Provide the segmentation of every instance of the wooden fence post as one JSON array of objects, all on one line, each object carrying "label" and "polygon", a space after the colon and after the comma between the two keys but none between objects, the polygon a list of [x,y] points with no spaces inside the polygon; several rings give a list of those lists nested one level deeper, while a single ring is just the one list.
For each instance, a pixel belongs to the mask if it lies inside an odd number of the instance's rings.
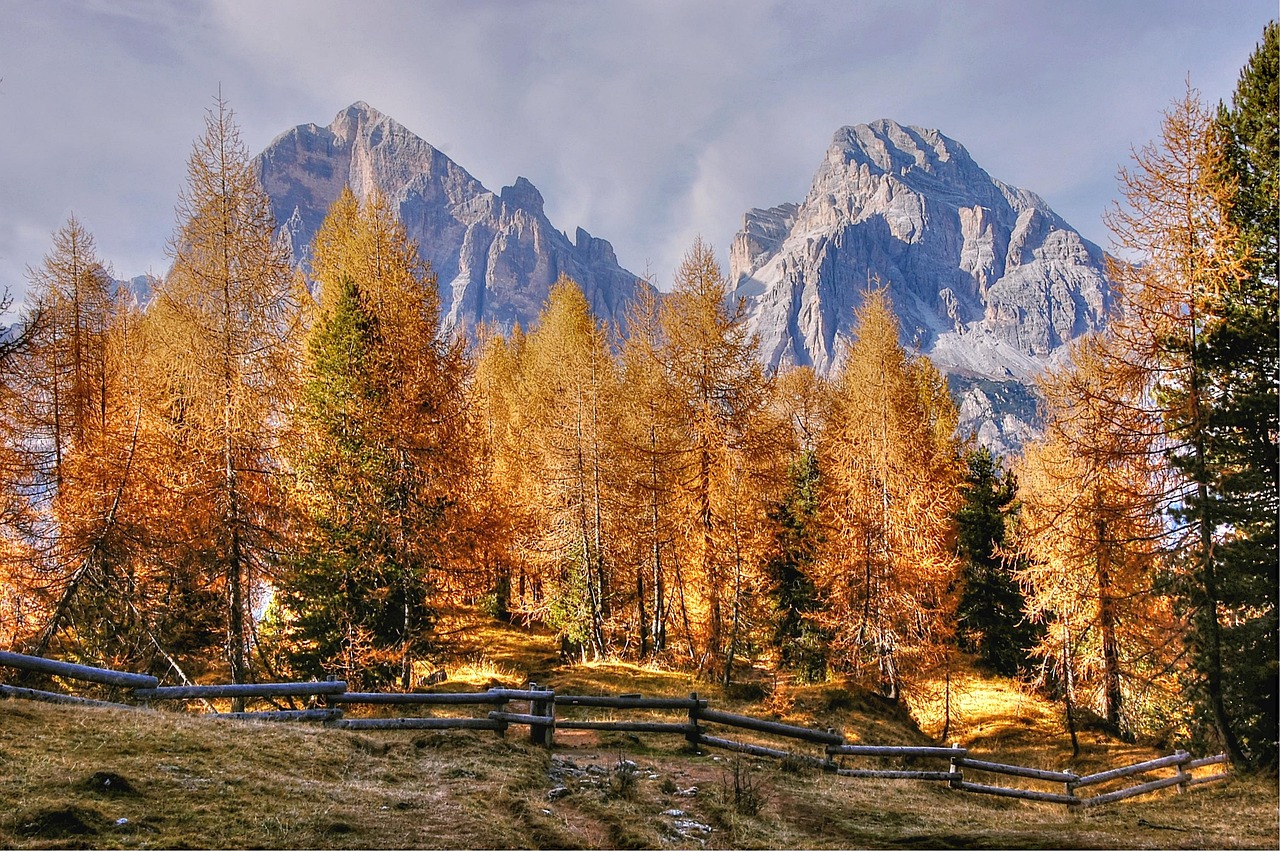
[{"label": "wooden fence post", "polygon": [[[541,725],[535,724],[530,724],[529,729],[530,741],[535,744],[542,745],[542,729]],[[542,716],[544,712],[544,702],[540,700],[530,699],[529,704],[530,710],[530,714],[534,716]],[[536,692],[540,690],[537,682],[529,681],[527,687],[529,691]]]},{"label": "wooden fence post", "polygon": [[[822,767],[824,771],[836,771],[838,767],[833,754],[829,748],[824,748],[825,759]],[[829,734],[836,735],[835,729],[830,727],[826,729]],[[841,735],[840,743],[842,746],[845,742],[842,732]]]},{"label": "wooden fence post", "polygon": [[544,729],[543,733],[544,737],[543,745],[549,749],[554,747],[555,721],[555,710],[554,689],[551,687],[543,687],[543,690],[551,696],[543,703],[544,710],[542,714],[548,718],[550,722]]},{"label": "wooden fence post", "polygon": [[[508,701],[508,699],[504,696],[495,701],[495,710],[498,712],[505,712]],[[503,719],[499,719],[500,726],[496,731],[500,738],[505,738],[508,725],[507,721]]]},{"label": "wooden fence post", "polygon": [[699,708],[700,704],[697,691],[689,694],[690,704],[688,711],[688,720],[689,728],[686,734],[686,738],[689,745],[696,753],[699,743],[700,729],[698,725],[699,719]]},{"label": "wooden fence post", "polygon": [[[550,748],[553,744],[554,728],[554,721],[548,724],[530,724],[530,741],[537,745]],[[534,716],[543,717],[554,719],[554,695],[549,699],[530,699],[530,714]],[[531,692],[551,693],[552,689],[548,687],[540,687],[536,682],[530,682],[528,687]]]},{"label": "wooden fence post", "polygon": [[[323,708],[329,709],[334,708],[334,704],[331,700],[329,694],[320,695],[320,702]],[[331,682],[336,681],[336,675],[331,674],[326,677],[326,682]],[[314,696],[311,700],[315,700]]]}]

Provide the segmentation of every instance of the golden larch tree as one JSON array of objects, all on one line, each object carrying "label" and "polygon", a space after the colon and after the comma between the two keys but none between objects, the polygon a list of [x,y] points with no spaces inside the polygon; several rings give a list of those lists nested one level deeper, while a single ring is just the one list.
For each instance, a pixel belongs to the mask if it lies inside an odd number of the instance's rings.
[{"label": "golden larch tree", "polygon": [[205,132],[194,144],[177,210],[178,225],[169,245],[174,263],[157,289],[145,323],[154,353],[157,417],[162,422],[173,465],[173,488],[192,517],[188,550],[225,597],[226,659],[233,682],[249,679],[254,601],[274,567],[283,502],[278,446],[280,415],[295,369],[300,334],[298,301],[288,257],[277,237],[271,211],[227,103],[219,97],[206,115]]},{"label": "golden larch tree", "polygon": [[959,462],[954,432],[958,415],[935,368],[925,358],[908,356],[898,342],[899,328],[884,290],[868,291],[857,315],[856,336],[832,385],[829,416],[818,445],[825,539],[814,573],[825,603],[818,620],[833,634],[834,666],[862,674],[878,671],[879,686],[888,697],[898,697],[906,673],[926,667],[928,652],[949,642],[953,600],[948,596],[958,567],[953,545]]}]

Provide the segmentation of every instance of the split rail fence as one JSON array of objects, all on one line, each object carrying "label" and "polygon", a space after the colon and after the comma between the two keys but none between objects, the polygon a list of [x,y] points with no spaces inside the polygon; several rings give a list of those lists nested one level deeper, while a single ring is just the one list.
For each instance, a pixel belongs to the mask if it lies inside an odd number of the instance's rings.
[{"label": "split rail fence", "polygon": [[[67,663],[0,650],[0,665],[64,678],[107,685],[127,690],[129,697],[147,707],[152,701],[203,701],[212,709],[211,700],[254,700],[304,697],[316,705],[303,709],[275,709],[263,711],[211,712],[218,717],[242,720],[319,722],[333,727],[355,730],[490,730],[503,737],[511,725],[528,726],[531,742],[552,748],[557,729],[679,735],[693,748],[714,748],[813,767],[842,777],[941,782],[955,790],[1078,807],[1102,805],[1176,786],[1179,792],[1231,777],[1225,754],[1194,760],[1187,751],[1085,776],[971,758],[964,747],[885,746],[848,743],[838,730],[804,727],[711,709],[707,700],[692,692],[687,698],[649,698],[637,694],[616,696],[558,694],[533,682],[527,689],[495,689],[473,693],[382,693],[348,692],[343,681],[253,684],[161,686],[155,677]],[[492,706],[483,717],[345,717],[345,706]],[[92,706],[137,709],[139,704],[98,700],[0,683],[0,697]],[[556,715],[560,712],[603,710],[680,713],[673,721],[599,720]],[[819,754],[802,752],[707,733],[721,726],[820,747]],[[999,775],[1052,784],[1062,792],[972,781],[973,775]],[[1161,771],[1174,773],[1097,794],[1077,795],[1078,790],[1109,785]],[[511,711],[511,703],[524,704],[525,711]],[[892,759],[902,765],[887,767],[883,761]],[[1213,774],[1192,774],[1220,766]]]}]

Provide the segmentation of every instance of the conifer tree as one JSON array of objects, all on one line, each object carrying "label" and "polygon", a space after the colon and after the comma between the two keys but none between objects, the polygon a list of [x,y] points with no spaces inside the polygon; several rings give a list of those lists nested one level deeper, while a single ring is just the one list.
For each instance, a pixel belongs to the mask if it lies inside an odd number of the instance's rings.
[{"label": "conifer tree", "polygon": [[947,645],[953,605],[948,593],[956,574],[953,516],[958,475],[958,455],[953,436],[957,415],[937,371],[923,358],[910,358],[898,343],[898,327],[883,289],[867,293],[858,315],[856,338],[833,385],[830,412],[819,446],[825,540],[814,576],[825,600],[820,622],[833,633],[833,660],[843,669],[866,675],[874,671],[885,696],[898,698],[906,672],[928,668],[930,654]]},{"label": "conifer tree", "polygon": [[1190,616],[1190,648],[1202,703],[1223,746],[1237,764],[1246,759],[1225,695],[1233,674],[1223,646],[1224,629],[1234,616],[1225,607],[1224,579],[1229,581],[1217,554],[1229,527],[1218,494],[1219,467],[1213,453],[1215,443],[1212,425],[1223,395],[1209,362],[1206,343],[1223,323],[1223,303],[1234,301],[1249,273],[1247,245],[1231,211],[1238,189],[1228,167],[1219,126],[1191,88],[1166,112],[1160,139],[1135,153],[1133,168],[1121,171],[1121,185],[1127,204],[1114,210],[1108,219],[1120,245],[1141,263],[1113,265],[1112,273],[1122,299],[1123,314],[1111,331],[1115,343],[1108,348],[1112,372],[1134,371],[1144,383],[1143,396],[1158,416],[1161,447],[1177,474],[1164,507],[1182,537],[1169,547],[1170,561],[1181,577],[1180,597]]},{"label": "conifer tree", "polygon": [[611,641],[606,624],[612,613],[613,534],[611,528],[615,465],[608,436],[616,429],[617,377],[602,325],[594,318],[579,285],[563,276],[552,289],[535,329],[527,336],[522,375],[523,429],[532,469],[539,480],[537,500],[541,527],[537,549],[547,561],[542,572],[550,581],[547,618],[569,641],[591,648],[597,659],[610,653]]},{"label": "conifer tree", "polygon": [[1204,451],[1210,504],[1200,508],[1212,512],[1230,531],[1214,543],[1218,598],[1229,615],[1222,619],[1220,637],[1224,667],[1222,682],[1224,708],[1251,763],[1260,766],[1274,765],[1277,758],[1278,727],[1277,590],[1280,586],[1280,531],[1276,528],[1280,509],[1280,376],[1276,327],[1280,326],[1280,140],[1280,25],[1272,21],[1242,72],[1230,106],[1219,111],[1217,122],[1225,147],[1223,180],[1235,191],[1228,199],[1228,216],[1239,232],[1246,274],[1229,277],[1209,295],[1207,309],[1211,317],[1200,339],[1207,397]]},{"label": "conifer tree", "polygon": [[986,446],[968,452],[966,477],[960,488],[961,504],[956,514],[958,553],[962,561],[962,589],[957,611],[957,637],[962,648],[976,653],[993,671],[1011,677],[1026,667],[1032,650],[1043,635],[1044,626],[1030,621],[1024,611],[1026,600],[1017,580],[1018,568],[1009,533],[1019,507],[1016,501],[1017,483],[1012,473],[1002,470],[1000,463]]},{"label": "conifer tree", "polygon": [[473,386],[473,407],[476,412],[477,469],[476,524],[477,531],[475,551],[482,573],[471,585],[482,593],[487,610],[504,620],[518,611],[531,612],[541,604],[541,586],[533,564],[521,555],[522,543],[533,538],[535,522],[534,511],[523,495],[531,492],[533,472],[526,456],[521,423],[522,410],[521,375],[525,335],[518,324],[507,339],[487,328],[481,329]]},{"label": "conifer tree", "polygon": [[9,387],[14,394],[11,421],[30,438],[24,442],[30,451],[27,486],[46,502],[56,497],[63,474],[63,461],[75,448],[104,427],[112,365],[107,362],[107,336],[120,310],[115,284],[98,258],[93,237],[73,215],[53,236],[53,245],[40,266],[29,270],[32,287],[23,320],[27,330],[21,357],[14,359]]},{"label": "conifer tree", "polygon": [[822,540],[818,515],[819,473],[817,457],[813,449],[803,449],[789,470],[790,489],[783,499],[769,514],[776,527],[774,551],[763,567],[772,610],[772,631],[770,642],[778,654],[778,662],[782,667],[795,670],[802,679],[812,682],[824,680],[827,676],[829,632],[816,624],[815,617],[821,603],[813,578],[814,566]]},{"label": "conifer tree", "polygon": [[770,601],[772,630],[768,640],[778,654],[779,665],[796,670],[800,677],[816,682],[827,677],[830,633],[818,625],[816,620],[821,601],[812,577],[822,542],[820,507],[820,474],[817,450],[830,388],[810,366],[788,367],[775,375],[772,405],[779,419],[790,424],[788,491],[768,513],[773,527],[774,543],[765,565],[766,591]]},{"label": "conifer tree", "polygon": [[710,247],[697,239],[678,270],[674,290],[661,306],[660,325],[672,412],[681,423],[682,543],[674,568],[685,641],[692,661],[699,669],[718,668],[722,680],[729,682],[738,648],[764,617],[756,596],[747,592],[759,584],[758,571],[769,543],[765,514],[782,481],[777,448],[780,430],[767,408],[771,386],[757,358],[758,342],[747,335],[743,303],[729,304],[729,287]]},{"label": "conifer tree", "polygon": [[285,251],[276,239],[271,211],[227,103],[219,97],[206,116],[205,133],[193,144],[186,184],[178,205],[178,226],[170,243],[173,265],[157,291],[145,324],[155,356],[156,414],[164,428],[172,473],[170,487],[191,517],[187,550],[224,597],[225,652],[231,680],[238,683],[249,679],[254,605],[275,565],[283,502],[276,429],[294,367],[299,332],[297,295]]},{"label": "conifer tree", "polygon": [[122,561],[115,520],[118,512],[94,497],[104,490],[115,491],[120,484],[106,466],[120,403],[121,350],[111,339],[123,333],[124,311],[116,285],[98,258],[92,236],[73,215],[53,236],[53,247],[40,266],[29,271],[32,286],[24,318],[24,343],[12,360],[6,422],[11,475],[18,476],[29,501],[25,511],[28,549],[22,586],[31,603],[41,604],[43,620],[33,649],[42,655],[73,620],[78,622],[82,646],[64,648],[68,654],[83,653],[100,660],[90,638],[107,617],[90,602],[89,586],[107,586],[112,569]]},{"label": "conifer tree", "polygon": [[274,636],[292,667],[304,673],[339,672],[356,681],[381,686],[397,678],[403,689],[413,685],[414,663],[428,651],[432,621],[431,593],[461,556],[456,543],[468,525],[458,496],[466,492],[471,473],[465,395],[467,366],[459,344],[446,341],[438,329],[438,296],[433,278],[384,199],[377,195],[360,205],[348,189],[336,201],[317,235],[314,266],[321,288],[316,325],[308,337],[303,387],[293,412],[295,439],[290,454],[299,484],[294,498],[304,517],[303,546],[280,577]]},{"label": "conifer tree", "polygon": [[668,648],[669,619],[676,608],[672,603],[673,584],[671,574],[677,540],[676,515],[679,496],[678,475],[682,429],[669,389],[658,303],[652,292],[642,289],[627,318],[628,336],[621,349],[620,422],[614,440],[620,467],[619,498],[621,527],[619,558],[631,567],[634,574],[637,648],[639,657],[660,654]]},{"label": "conifer tree", "polygon": [[1096,710],[1114,730],[1132,732],[1140,728],[1142,704],[1160,700],[1177,654],[1176,641],[1182,630],[1157,587],[1162,550],[1170,544],[1170,531],[1160,523],[1173,483],[1160,453],[1161,427],[1158,413],[1141,404],[1146,380],[1142,371],[1118,369],[1111,351],[1114,339],[1090,337],[1073,344],[1071,361],[1046,375],[1039,384],[1046,403],[1045,435],[1026,447],[1018,476],[1021,502],[1020,545],[1025,556],[1020,571],[1032,619],[1047,627],[1037,654],[1057,668],[1061,687],[1088,695],[1077,702]]}]

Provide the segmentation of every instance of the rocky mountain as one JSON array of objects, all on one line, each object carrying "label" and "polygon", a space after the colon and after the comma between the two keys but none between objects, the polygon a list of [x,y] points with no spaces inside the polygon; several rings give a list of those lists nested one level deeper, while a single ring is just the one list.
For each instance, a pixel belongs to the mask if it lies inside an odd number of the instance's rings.
[{"label": "rocky mountain", "polygon": [[961,145],[938,132],[883,120],[838,130],[803,202],[748,212],[730,250],[730,278],[749,305],[751,329],[760,336],[768,364],[809,364],[826,373],[838,365],[855,321],[854,313],[868,287],[885,286],[901,322],[903,346],[927,354],[948,375],[964,419],[987,444],[1006,451],[1019,445],[1033,429],[1034,410],[1024,385],[1075,337],[1103,325],[1112,301],[1102,249],[1086,240],[1033,193],[999,182],[979,167]]},{"label": "rocky mountain", "polygon": [[611,245],[579,228],[573,240],[553,226],[544,213],[542,195],[523,176],[496,195],[441,152],[368,104],[357,102],[339,113],[328,126],[301,125],[277,137],[255,160],[262,184],[270,197],[276,219],[298,262],[308,263],[311,242],[330,206],[347,184],[360,199],[377,190],[390,201],[438,278],[443,324],[466,331],[482,321],[507,329],[518,322],[526,327],[535,319],[556,279],[564,273],[580,284],[598,317],[618,320],[640,285],[637,276],[620,267]]}]

